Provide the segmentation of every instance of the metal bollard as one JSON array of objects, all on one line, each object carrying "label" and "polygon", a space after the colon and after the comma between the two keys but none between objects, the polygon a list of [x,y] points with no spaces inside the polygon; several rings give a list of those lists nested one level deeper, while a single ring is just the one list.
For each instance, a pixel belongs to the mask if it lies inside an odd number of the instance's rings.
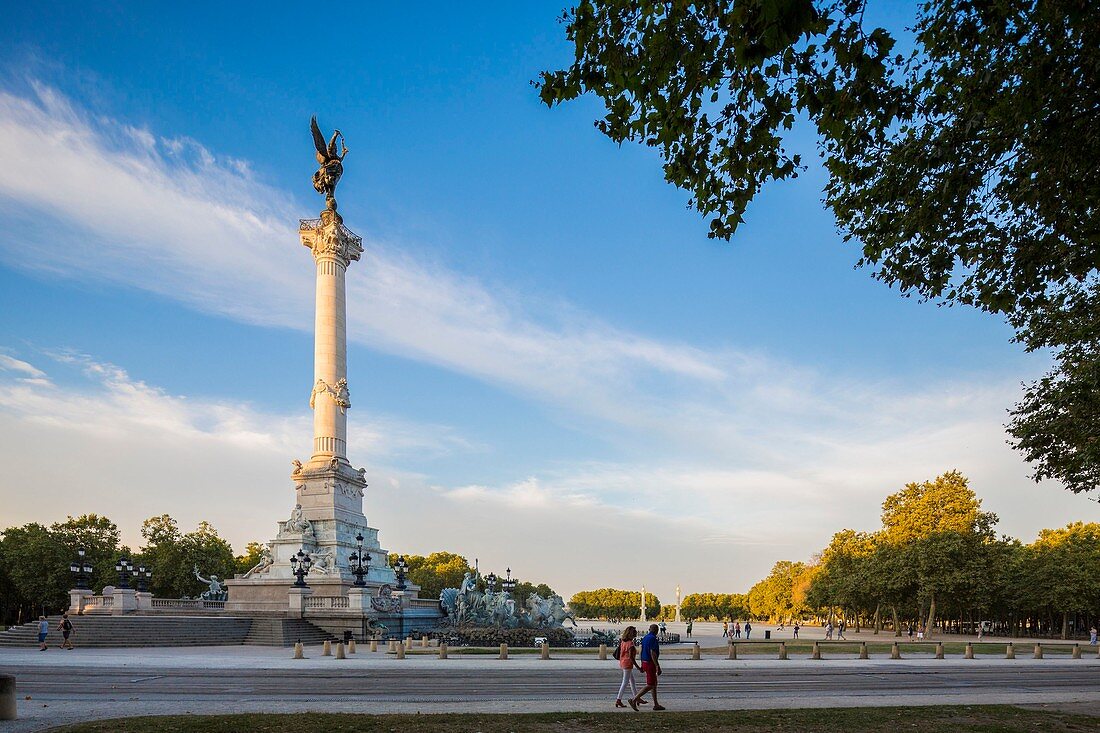
[{"label": "metal bollard", "polygon": [[599,646],[598,659],[602,661],[607,659],[607,648],[606,644],[601,643]]},{"label": "metal bollard", "polygon": [[1009,642],[1006,647],[1005,659],[1016,659],[1013,642]]},{"label": "metal bollard", "polygon": [[814,660],[821,660],[822,658],[819,643],[815,641],[813,644],[811,659]]},{"label": "metal bollard", "polygon": [[377,639],[371,639],[370,641],[369,650],[372,652],[377,652],[378,647],[378,643]]},{"label": "metal bollard", "polygon": [[396,659],[405,659],[406,655],[405,650],[405,645],[402,643],[396,643]]},{"label": "metal bollard", "polygon": [[356,642],[354,638],[351,638],[348,643],[347,650],[348,654],[356,654]]},{"label": "metal bollard", "polygon": [[701,658],[700,653],[700,647],[698,642],[695,642],[692,649],[692,653],[691,660],[698,660]]},{"label": "metal bollard", "polygon": [[737,660],[737,653],[736,644],[729,642],[728,645],[728,650],[727,659],[732,660]]},{"label": "metal bollard", "polygon": [[974,659],[973,645],[971,642],[967,642],[964,653],[964,659]]},{"label": "metal bollard", "polygon": [[898,660],[902,658],[900,652],[899,644],[895,641],[892,645],[891,654],[891,660]]},{"label": "metal bollard", "polygon": [[299,641],[294,644],[294,659],[304,659],[304,649],[302,643]]},{"label": "metal bollard", "polygon": [[0,720],[17,720],[16,686],[16,677],[12,675],[0,674]]},{"label": "metal bollard", "polygon": [[438,659],[448,659],[448,648],[446,643],[441,642],[438,648]]},{"label": "metal bollard", "polygon": [[337,642],[336,650],[335,659],[346,659],[345,651],[345,647],[343,642]]},{"label": "metal bollard", "polygon": [[779,645],[779,653],[778,660],[787,660],[789,659],[787,650],[785,642],[781,641]]},{"label": "metal bollard", "polygon": [[322,656],[332,656],[331,643],[330,639],[323,642],[323,649]]},{"label": "metal bollard", "polygon": [[869,659],[869,656],[867,648],[866,642],[861,642],[860,647],[859,658],[864,660]]},{"label": "metal bollard", "polygon": [[1036,643],[1034,647],[1033,658],[1038,659],[1043,659],[1043,654],[1042,646],[1040,643]]},{"label": "metal bollard", "polygon": [[1071,659],[1081,659],[1081,652],[1079,644],[1075,643],[1072,650]]},{"label": "metal bollard", "polygon": [[942,642],[937,642],[936,646],[935,659],[944,659],[944,648]]},{"label": "metal bollard", "polygon": [[550,659],[550,648],[548,642],[543,642],[541,645],[541,651],[540,658],[544,660]]},{"label": "metal bollard", "polygon": [[508,660],[508,646],[505,642],[500,644],[499,656],[498,658],[502,660]]}]

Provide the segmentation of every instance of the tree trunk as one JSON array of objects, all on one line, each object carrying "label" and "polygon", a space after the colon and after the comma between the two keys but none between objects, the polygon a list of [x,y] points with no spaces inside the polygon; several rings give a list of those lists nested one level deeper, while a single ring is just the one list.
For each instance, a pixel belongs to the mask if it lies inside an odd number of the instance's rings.
[{"label": "tree trunk", "polygon": [[1063,614],[1061,636],[1061,640],[1068,640],[1068,632],[1069,612],[1064,610]]},{"label": "tree trunk", "polygon": [[896,606],[891,606],[892,617],[893,621],[894,631],[894,636],[898,637],[902,636],[902,633],[899,620],[897,611]]},{"label": "tree trunk", "polygon": [[926,638],[930,638],[935,620],[936,608],[935,596],[933,593],[930,599],[929,611],[925,628],[925,634]]},{"label": "tree trunk", "polygon": [[880,603],[877,603],[873,618],[874,632],[872,632],[876,635],[880,633],[882,627],[880,611]]}]

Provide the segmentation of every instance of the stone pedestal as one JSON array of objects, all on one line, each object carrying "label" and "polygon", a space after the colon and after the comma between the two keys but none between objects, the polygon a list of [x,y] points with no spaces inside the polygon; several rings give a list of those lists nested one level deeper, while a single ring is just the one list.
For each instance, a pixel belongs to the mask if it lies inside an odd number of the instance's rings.
[{"label": "stone pedestal", "polygon": [[306,599],[313,595],[313,590],[308,587],[303,588],[297,587],[291,587],[288,592],[288,614],[290,618],[302,618],[304,614]]},{"label": "stone pedestal", "polygon": [[95,594],[91,589],[72,589],[69,591],[70,603],[68,611],[70,614],[79,615],[83,613],[86,600]]},{"label": "stone pedestal", "polygon": [[153,594],[149,592],[137,592],[136,597],[137,609],[140,611],[147,611],[152,609],[152,604]]},{"label": "stone pedestal", "polygon": [[114,615],[121,615],[134,612],[138,610],[137,597],[137,592],[133,589],[115,588],[113,594],[113,603],[111,613]]}]

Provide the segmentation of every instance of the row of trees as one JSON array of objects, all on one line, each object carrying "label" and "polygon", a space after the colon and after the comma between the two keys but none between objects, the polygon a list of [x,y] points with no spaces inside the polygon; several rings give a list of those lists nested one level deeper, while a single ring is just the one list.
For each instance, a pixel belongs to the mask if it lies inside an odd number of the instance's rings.
[{"label": "row of trees", "polygon": [[[631,619],[638,618],[640,614],[642,596],[640,591],[633,591],[608,588],[603,588],[595,590],[582,591],[573,595],[569,602],[569,607],[578,618],[603,619]],[[661,614],[662,607],[656,595],[646,592],[646,617],[653,620]]]},{"label": "row of trees", "polygon": [[[466,573],[473,573],[475,570],[464,556],[449,551],[440,551],[424,556],[416,555],[404,556],[409,567],[408,578],[413,584],[420,586],[419,597],[437,599],[444,588],[459,588]],[[512,592],[512,598],[522,607],[530,594],[536,593],[545,598],[556,593],[548,584],[518,581]],[[399,558],[397,554],[390,554],[389,559],[391,567],[395,566]],[[483,577],[478,585],[484,590],[485,582]],[[499,579],[497,589],[501,588]]]},{"label": "row of trees", "polygon": [[37,523],[8,528],[0,534],[0,620],[6,623],[60,610],[68,606],[68,592],[74,580],[68,568],[82,546],[86,551],[85,559],[93,569],[89,585],[98,592],[105,586],[117,584],[116,562],[122,556],[130,557],[135,566],[144,565],[154,573],[149,588],[154,594],[164,597],[194,596],[206,588],[193,576],[192,569],[197,565],[204,573],[227,577],[252,567],[257,561],[261,545],[251,542],[244,555],[235,556],[231,547],[208,522],[201,522],[192,532],[181,532],[176,521],[167,515],[152,517],[143,522],[141,533],[145,543],[138,553],[121,543],[119,528],[109,518],[94,514],[87,514],[48,526]]},{"label": "row of trees", "polygon": [[[743,597],[748,614],[755,618],[787,621],[804,617],[845,618],[854,626],[873,626],[876,632],[888,625],[899,635],[906,626],[974,632],[983,620],[1000,633],[1058,635],[1064,638],[1087,629],[1100,614],[1100,524],[1076,522],[1063,528],[1043,530],[1031,545],[996,533],[997,515],[981,510],[981,503],[962,474],[952,471],[930,481],[912,483],[886,498],[882,506],[881,527],[873,533],[842,529],[810,563],[781,561]],[[701,612],[700,617],[740,615]]]}]

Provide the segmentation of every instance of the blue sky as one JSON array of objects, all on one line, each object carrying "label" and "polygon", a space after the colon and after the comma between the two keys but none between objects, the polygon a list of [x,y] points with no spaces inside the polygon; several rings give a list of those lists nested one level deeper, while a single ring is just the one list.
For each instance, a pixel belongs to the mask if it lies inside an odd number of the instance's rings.
[{"label": "blue sky", "polygon": [[[1004,444],[1003,417],[1023,382],[1043,373],[1046,356],[1022,354],[1004,324],[981,313],[908,301],[854,268],[858,248],[842,243],[820,201],[821,171],[764,190],[732,244],[706,239],[706,222],[686,207],[687,195],[665,184],[653,151],[610,143],[591,127],[599,108],[590,98],[553,111],[541,106],[529,80],[572,57],[554,3],[514,3],[475,11],[452,4],[341,8],[325,13],[288,6],[38,3],[9,8],[0,37],[0,455],[5,465],[3,525],[98,510],[117,520],[132,543],[142,518],[168,511],[186,526],[207,518],[237,545],[268,537],[290,506],[289,461],[308,450],[313,264],[294,234],[297,217],[313,216],[323,205],[311,188],[310,114],[344,131],[351,150],[338,194],[347,224],[366,238],[367,255],[349,271],[349,372],[354,399],[350,456],[373,476],[365,510],[388,548],[406,553],[453,549],[571,591],[595,585],[648,585],[666,598],[677,581],[690,590],[743,590],[778,558],[807,559],[840,527],[874,528],[881,499],[905,483],[958,467],[1002,520],[1001,529],[1030,540],[1041,527],[1097,517],[1096,504],[1027,479],[1027,468]],[[659,553],[657,563],[612,561],[644,537]],[[899,29],[910,7],[890,3],[882,21]],[[802,134],[793,144],[812,151],[812,138]]]}]

